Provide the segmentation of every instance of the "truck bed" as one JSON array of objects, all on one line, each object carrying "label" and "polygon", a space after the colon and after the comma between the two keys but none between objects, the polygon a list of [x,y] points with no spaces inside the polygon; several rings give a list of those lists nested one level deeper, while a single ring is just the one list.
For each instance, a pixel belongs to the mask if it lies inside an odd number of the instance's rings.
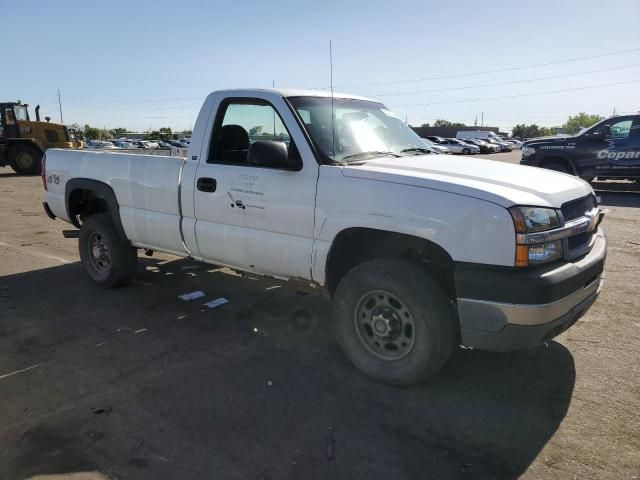
[{"label": "truck bed", "polygon": [[58,217],[69,221],[65,201],[66,185],[70,179],[85,179],[101,181],[109,185],[115,194],[118,204],[123,227],[132,244],[138,247],[150,247],[181,255],[185,255],[180,234],[179,182],[180,169],[185,159],[178,157],[123,153],[99,152],[52,149],[46,151],[46,175],[47,187],[46,198],[52,213]]}]

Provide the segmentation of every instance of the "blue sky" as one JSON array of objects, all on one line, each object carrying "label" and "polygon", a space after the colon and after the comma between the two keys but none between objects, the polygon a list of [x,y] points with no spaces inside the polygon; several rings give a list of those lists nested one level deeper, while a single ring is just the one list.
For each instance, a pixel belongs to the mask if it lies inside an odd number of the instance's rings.
[{"label": "blue sky", "polygon": [[[195,120],[201,101],[212,89],[272,86],[302,88],[326,87],[329,83],[328,42],[331,38],[334,49],[334,82],[336,90],[376,97],[414,125],[442,118],[471,124],[484,113],[484,124],[508,129],[518,122],[559,125],[570,115],[584,110],[590,113],[633,112],[640,110],[640,2],[634,1],[490,2],[362,1],[296,1],[264,2],[182,0],[83,2],[73,0],[41,1],[0,0],[0,12],[4,67],[0,79],[0,95],[3,100],[21,99],[33,106],[39,103],[44,113],[59,121],[56,88],[62,92],[64,122],[111,127],[122,126],[137,130],[167,126],[177,129],[188,128]],[[599,57],[528,68],[532,65],[594,56]],[[618,84],[579,90],[588,86]]]}]

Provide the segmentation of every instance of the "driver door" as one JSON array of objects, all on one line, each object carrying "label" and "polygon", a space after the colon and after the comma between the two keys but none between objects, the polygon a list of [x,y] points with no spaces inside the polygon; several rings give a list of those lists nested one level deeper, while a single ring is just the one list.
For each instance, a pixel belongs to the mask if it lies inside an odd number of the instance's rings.
[{"label": "driver door", "polygon": [[[640,175],[640,117],[622,117],[603,124],[604,130],[604,138],[595,138],[590,141],[590,157],[594,157],[595,171],[596,176],[624,176],[629,175],[633,176]],[[600,128],[589,134],[596,137],[600,132]]]},{"label": "driver door", "polygon": [[[197,167],[194,195],[196,224],[195,231],[200,256],[210,262],[269,275],[310,279],[311,255],[312,250],[316,183],[318,167],[314,157],[303,156],[309,149],[306,143],[300,154],[297,146],[305,141],[293,117],[282,101],[284,108],[280,109],[265,98],[228,98],[221,103],[215,119],[207,155]],[[290,158],[297,157],[296,167],[259,166],[248,163],[247,159],[253,143],[260,141],[285,142]]]}]

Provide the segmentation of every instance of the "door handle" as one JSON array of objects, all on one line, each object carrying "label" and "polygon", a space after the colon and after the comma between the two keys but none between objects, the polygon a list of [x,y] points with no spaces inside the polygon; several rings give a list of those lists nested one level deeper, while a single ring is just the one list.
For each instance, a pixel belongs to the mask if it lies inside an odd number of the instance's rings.
[{"label": "door handle", "polygon": [[215,192],[217,187],[217,183],[215,179],[206,177],[202,177],[197,179],[197,190],[204,192]]}]

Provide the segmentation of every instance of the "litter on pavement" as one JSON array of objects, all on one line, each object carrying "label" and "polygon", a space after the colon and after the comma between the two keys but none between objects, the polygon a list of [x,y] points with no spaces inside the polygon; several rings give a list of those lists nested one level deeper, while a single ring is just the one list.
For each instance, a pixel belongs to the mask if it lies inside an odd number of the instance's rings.
[{"label": "litter on pavement", "polygon": [[201,291],[193,291],[195,292],[186,293],[178,296],[179,299],[186,301],[188,301],[200,298],[205,296],[205,293]]},{"label": "litter on pavement", "polygon": [[224,304],[228,303],[228,300],[224,298],[220,298],[213,300],[202,305],[206,306],[211,309],[214,308],[218,307]]}]

